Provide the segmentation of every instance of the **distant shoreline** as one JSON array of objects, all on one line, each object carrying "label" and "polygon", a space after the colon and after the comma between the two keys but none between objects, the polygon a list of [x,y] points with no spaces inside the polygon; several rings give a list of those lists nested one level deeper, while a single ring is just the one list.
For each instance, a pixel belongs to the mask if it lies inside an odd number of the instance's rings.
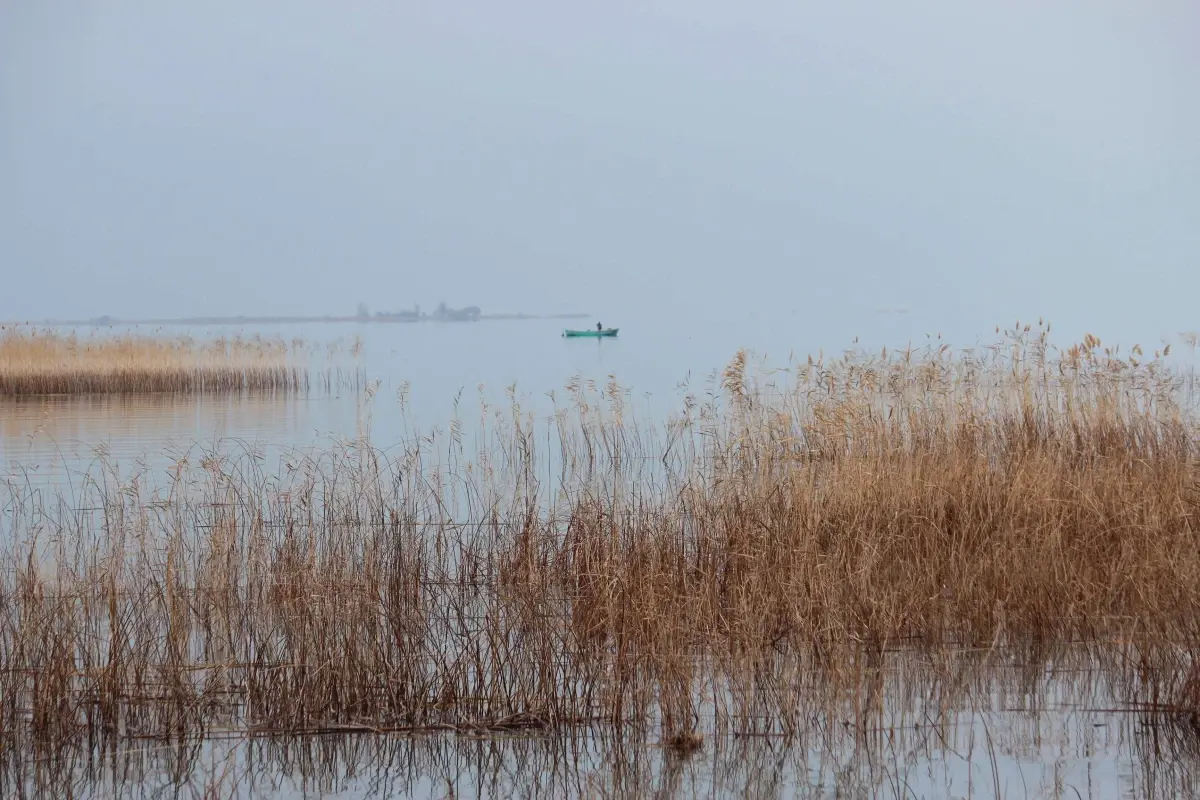
[{"label": "distant shoreline", "polygon": [[[247,316],[125,319],[104,317],[87,320],[47,320],[39,322],[8,322],[0,323],[6,326],[30,325],[88,327],[135,326],[273,324],[338,323],[382,324],[453,323],[462,324],[469,321],[459,320],[441,320],[434,318],[374,317],[363,319],[357,316]],[[480,314],[479,321],[570,319],[583,319],[591,316],[584,313],[533,314],[516,313]]]}]

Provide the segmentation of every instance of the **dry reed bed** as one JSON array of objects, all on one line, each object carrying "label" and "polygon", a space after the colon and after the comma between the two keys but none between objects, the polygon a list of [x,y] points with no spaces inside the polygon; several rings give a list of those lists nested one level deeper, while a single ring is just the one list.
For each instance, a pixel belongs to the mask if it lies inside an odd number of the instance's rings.
[{"label": "dry reed bed", "polygon": [[568,386],[571,399],[543,424],[518,406],[480,409],[490,437],[469,453],[460,420],[390,455],[359,441],[292,460],[278,476],[250,456],[180,464],[168,487],[98,482],[76,496],[51,498],[10,488],[0,583],[0,731],[8,742],[57,742],[98,730],[119,736],[182,736],[225,726],[254,731],[509,729],[580,724],[656,725],[665,741],[687,745],[703,717],[722,730],[796,734],[817,697],[840,696],[899,647],[934,653],[969,646],[1000,654],[1024,648],[1041,658],[1070,642],[1088,642],[1118,671],[1125,701],[1142,703],[1167,686],[1175,703],[1200,650],[1200,495],[1195,417],[1181,378],[1154,359],[1119,359],[1093,339],[1064,353],[1047,349],[1045,332],[1017,329],[997,348],[956,354],[945,348],[811,362],[782,375],[754,372],[740,353],[720,377],[720,391],[702,402],[689,396],[680,414],[660,428],[634,420],[620,387]]},{"label": "dry reed bed", "polygon": [[[210,393],[300,391],[310,388],[310,369],[302,357],[301,342],[288,343],[260,338],[223,338],[201,342],[186,336],[172,338],[132,334],[86,337],[20,328],[10,328],[0,333],[0,397],[43,395],[121,393]],[[354,371],[344,374],[327,371],[317,376],[317,383],[344,382],[348,376],[361,384],[361,376]]]}]

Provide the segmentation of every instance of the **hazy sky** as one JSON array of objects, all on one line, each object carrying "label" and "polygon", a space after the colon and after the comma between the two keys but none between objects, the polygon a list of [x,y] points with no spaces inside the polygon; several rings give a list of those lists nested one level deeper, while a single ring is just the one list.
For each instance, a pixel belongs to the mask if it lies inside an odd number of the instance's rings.
[{"label": "hazy sky", "polygon": [[980,327],[1042,313],[1069,327],[1165,332],[1200,326],[1200,6],[1192,0],[1038,0],[850,2],[672,0],[657,2],[237,0],[162,2],[4,0],[0,13],[0,318],[352,312],[360,299],[378,310],[445,302],[500,311],[589,311],[617,324],[660,307],[689,320],[749,309],[837,316],[900,307],[947,326],[978,318]]}]

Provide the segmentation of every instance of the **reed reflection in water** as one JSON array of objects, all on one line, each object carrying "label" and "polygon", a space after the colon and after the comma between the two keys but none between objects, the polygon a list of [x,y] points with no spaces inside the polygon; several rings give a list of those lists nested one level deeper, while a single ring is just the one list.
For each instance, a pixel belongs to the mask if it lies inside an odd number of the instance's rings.
[{"label": "reed reflection in water", "polygon": [[218,442],[237,442],[274,451],[313,442],[324,436],[358,436],[361,432],[356,391],[343,397],[245,393],[203,396],[163,394],[125,395],[53,396],[23,398],[0,398],[0,477],[67,492],[101,459],[131,473],[139,463],[166,469],[199,446],[219,447]]},{"label": "reed reflection in water", "polygon": [[252,736],[214,731],[200,739],[134,741],[108,736],[50,749],[6,750],[0,775],[0,789],[6,796],[113,797],[549,797],[967,797],[1064,798],[1197,797],[1194,773],[1200,762],[1200,737],[1175,717],[1115,709],[1129,683],[1097,660],[1088,668],[1080,653],[1044,664],[1000,664],[994,655],[963,651],[936,664],[910,653],[897,655],[887,668],[861,670],[862,678],[807,698],[803,727],[791,735],[769,735],[734,729],[716,730],[709,718],[704,747],[688,754],[663,745],[651,727],[589,727],[510,733],[357,734]]}]

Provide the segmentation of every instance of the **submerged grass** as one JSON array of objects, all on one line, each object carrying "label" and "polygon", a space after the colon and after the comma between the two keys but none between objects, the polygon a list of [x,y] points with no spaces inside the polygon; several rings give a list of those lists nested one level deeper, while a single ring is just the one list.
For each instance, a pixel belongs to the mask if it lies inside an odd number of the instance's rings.
[{"label": "submerged grass", "polygon": [[[88,337],[15,327],[0,332],[0,398],[45,395],[161,393],[210,393],[298,391],[310,388],[310,371],[301,356],[301,343],[255,338],[222,338],[201,342],[186,336],[172,338],[132,334]],[[336,375],[327,371],[318,377],[318,383],[329,383]],[[361,384],[361,377],[351,373],[349,384]],[[347,375],[336,374],[339,383],[346,382]]]},{"label": "submerged grass", "polygon": [[541,422],[518,406],[480,409],[487,433],[468,449],[461,420],[388,453],[359,441],[291,457],[275,475],[253,451],[179,464],[166,485],[102,474],[77,495],[54,497],[9,486],[0,588],[0,748],[66,741],[99,731],[120,737],[200,735],[227,728],[255,734],[344,731],[503,730],[580,725],[654,727],[669,750],[684,753],[704,743],[700,728],[754,735],[795,735],[809,724],[815,696],[848,698],[859,725],[886,713],[886,701],[868,680],[897,648],[932,654],[966,648],[1039,657],[1082,642],[1121,674],[1121,694],[1132,704],[1192,663],[1176,654],[1200,641],[1200,474],[1193,400],[1183,375],[1136,351],[1123,359],[1093,338],[1062,352],[1048,347],[1046,329],[1015,328],[994,348],[953,353],[948,347],[813,360],[782,373],[756,372],[740,353],[704,398],[690,396],[665,427],[638,422],[618,386],[569,385],[570,402]]}]

